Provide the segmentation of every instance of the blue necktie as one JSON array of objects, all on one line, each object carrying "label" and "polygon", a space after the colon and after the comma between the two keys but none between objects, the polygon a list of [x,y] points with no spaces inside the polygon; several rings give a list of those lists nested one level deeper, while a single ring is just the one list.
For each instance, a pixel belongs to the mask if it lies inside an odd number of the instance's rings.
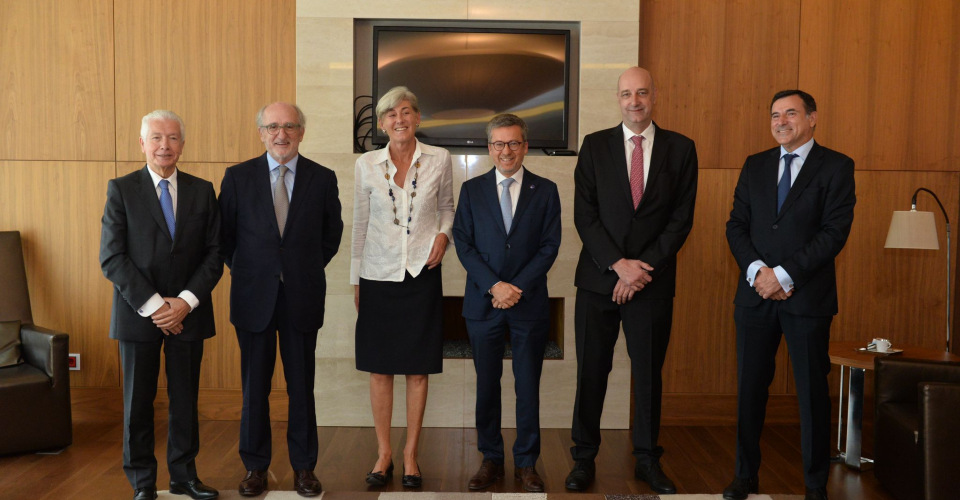
[{"label": "blue necktie", "polygon": [[793,159],[797,157],[797,154],[788,154],[783,156],[784,164],[784,169],[778,184],[778,189],[777,212],[779,214],[781,208],[791,188],[791,172],[790,167]]},{"label": "blue necktie", "polygon": [[169,189],[169,181],[165,179],[160,181],[159,186],[161,190],[160,197],[160,203],[164,218],[166,222],[171,238],[174,238],[175,232],[175,219],[172,198]]},{"label": "blue necktie", "polygon": [[502,189],[502,194],[500,198],[500,206],[507,234],[510,231],[513,217],[512,208],[512,200],[509,187],[515,180],[511,178],[507,178],[500,182]]}]

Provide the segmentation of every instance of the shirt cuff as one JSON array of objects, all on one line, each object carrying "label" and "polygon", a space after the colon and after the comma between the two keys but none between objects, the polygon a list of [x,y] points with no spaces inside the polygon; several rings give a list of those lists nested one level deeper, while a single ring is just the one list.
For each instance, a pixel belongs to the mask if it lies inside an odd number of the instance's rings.
[{"label": "shirt cuff", "polygon": [[496,286],[498,284],[502,282],[503,281],[497,281],[497,282],[492,285],[492,286],[488,288],[487,293],[487,294],[492,295],[492,288]]},{"label": "shirt cuff", "polygon": [[789,292],[794,289],[794,284],[793,280],[790,276],[784,269],[782,266],[778,266],[773,269],[781,286],[785,292]]},{"label": "shirt cuff", "polygon": [[350,277],[349,281],[351,285],[359,285],[360,273],[360,266],[361,260],[358,258],[352,258],[351,260]]},{"label": "shirt cuff", "polygon": [[755,286],[754,285],[754,280],[758,271],[762,267],[766,267],[766,264],[761,260],[756,260],[750,264],[746,272],[746,280],[751,287]]},{"label": "shirt cuff", "polygon": [[142,317],[149,317],[163,306],[164,302],[163,298],[156,292],[152,297],[137,310],[138,314]]},{"label": "shirt cuff", "polygon": [[187,302],[191,309],[191,313],[199,304],[199,301],[193,293],[188,290],[184,290],[177,296]]}]

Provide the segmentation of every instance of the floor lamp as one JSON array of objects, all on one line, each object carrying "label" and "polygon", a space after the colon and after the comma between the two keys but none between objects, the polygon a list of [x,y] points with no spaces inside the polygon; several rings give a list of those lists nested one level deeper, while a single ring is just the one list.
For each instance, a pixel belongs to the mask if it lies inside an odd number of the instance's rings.
[{"label": "floor lamp", "polygon": [[946,280],[946,352],[950,351],[951,326],[950,319],[951,304],[950,299],[950,225],[947,213],[936,194],[928,189],[920,187],[916,190],[911,200],[911,211],[894,211],[884,248],[917,249],[939,250],[939,245],[934,216],[934,212],[917,212],[917,196],[922,191],[926,192],[933,196],[940,208],[946,221],[946,238],[947,246],[946,257],[947,261]]}]

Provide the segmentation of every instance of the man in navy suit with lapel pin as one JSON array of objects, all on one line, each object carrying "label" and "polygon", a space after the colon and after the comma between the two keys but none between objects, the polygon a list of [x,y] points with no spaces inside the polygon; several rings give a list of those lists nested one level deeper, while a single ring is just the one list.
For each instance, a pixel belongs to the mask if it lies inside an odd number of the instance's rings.
[{"label": "man in navy suit with lapel pin", "polygon": [[615,345],[622,327],[630,360],[634,394],[633,445],[636,478],[646,482],[658,493],[677,493],[674,484],[662,471],[659,460],[664,450],[658,444],[661,408],[662,370],[671,331],[678,253],[691,230],[696,196],[698,160],[694,142],[683,135],[659,127],[651,119],[657,96],[652,76],[644,68],[632,67],[620,74],[617,91],[623,124],[585,136],[575,171],[574,221],[583,244],[575,276],[577,289],[575,327],[578,368],[577,391],[572,427],[574,467],[564,483],[569,490],[585,490],[595,478],[595,460],[600,446],[600,422]]},{"label": "man in navy suit with lapel pin", "polygon": [[154,454],[154,403],[159,375],[161,348],[164,354],[169,402],[167,458],[171,492],[199,499],[218,498],[218,491],[203,484],[197,477],[196,460],[199,451],[198,396],[204,339],[216,335],[211,292],[224,273],[219,250],[220,216],[212,183],[180,171],[177,164],[184,145],[184,124],[179,116],[168,110],[155,110],[142,118],[139,142],[148,164],[143,168],[109,182],[102,224],[100,259],[103,274],[115,285],[109,337],[118,340],[123,374],[124,424],[123,469],[134,490],[134,500],[152,500],[157,497],[157,461]]},{"label": "man in navy suit with lapel pin", "polygon": [[526,123],[513,114],[499,114],[487,124],[488,150],[495,167],[485,174],[467,181],[462,186],[454,222],[453,235],[458,256],[467,272],[463,309],[477,374],[476,424],[478,432],[478,449],[484,455],[479,471],[469,480],[469,490],[488,488],[504,475],[504,446],[501,431],[501,379],[506,338],[509,333],[512,355],[512,366],[515,380],[517,437],[513,447],[515,475],[526,491],[543,492],[544,484],[535,467],[540,454],[539,391],[543,359],[550,325],[547,274],[557,256],[561,238],[560,201],[556,184],[525,169],[523,159],[528,150]]},{"label": "man in navy suit with lapel pin", "polygon": [[235,326],[240,347],[243,397],[239,452],[247,472],[238,489],[242,496],[258,496],[267,489],[267,473],[272,457],[269,399],[278,343],[289,397],[287,439],[290,462],[294,471],[294,487],[301,496],[318,496],[323,490],[314,472],[319,454],[314,389],[316,339],[323,322],[326,285],[325,267],[338,251],[343,227],[335,172],[298,154],[305,129],[305,118],[298,106],[280,102],[262,107],[255,120],[267,153],[226,169],[219,199],[223,218],[222,252],[231,272],[230,320]]},{"label": "man in navy suit with lapel pin", "polygon": [[724,490],[724,499],[741,500],[758,491],[758,472],[760,465],[760,435],[763,427],[769,386],[775,373],[775,358],[782,335],[786,340],[793,369],[801,420],[802,452],[807,500],[827,499],[826,486],[829,471],[830,403],[827,377],[831,367],[828,351],[831,321],[838,311],[835,259],[844,246],[852,226],[855,202],[854,160],[818,144],[813,139],[817,122],[816,103],[811,95],[798,89],[778,92],[771,101],[771,133],[780,146],[751,156],[745,160],[734,194],[733,208],[725,231],[730,249],[741,270],[735,298],[736,345],[738,368],[738,421],[735,480]]}]

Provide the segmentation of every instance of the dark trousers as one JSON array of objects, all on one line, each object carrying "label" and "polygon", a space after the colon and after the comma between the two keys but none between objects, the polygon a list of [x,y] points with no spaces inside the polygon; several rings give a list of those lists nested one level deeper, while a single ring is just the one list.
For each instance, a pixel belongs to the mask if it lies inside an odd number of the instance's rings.
[{"label": "dark trousers", "polygon": [[157,486],[157,461],[154,454],[155,441],[154,428],[154,401],[156,396],[160,365],[160,353],[163,348],[169,402],[167,448],[167,462],[171,481],[189,482],[197,477],[195,459],[199,451],[198,400],[200,369],[203,352],[203,340],[183,342],[171,336],[152,342],[118,341],[123,374],[124,425],[123,450],[123,469],[133,489]]},{"label": "dark trousers", "polygon": [[513,447],[514,464],[518,467],[534,467],[540,455],[539,393],[543,359],[549,328],[549,319],[529,321],[508,319],[507,314],[501,312],[496,318],[487,320],[466,320],[477,375],[476,424],[478,435],[478,448],[484,458],[502,464],[504,460],[504,446],[501,431],[501,382],[506,335],[509,330],[512,352],[512,367],[515,380],[517,437]]},{"label": "dark trousers", "polygon": [[761,462],[760,437],[764,422],[769,388],[775,373],[775,359],[782,335],[786,338],[788,351],[793,368],[801,422],[801,446],[806,487],[815,488],[826,486],[829,468],[830,410],[831,406],[827,377],[831,367],[828,351],[831,316],[818,317],[794,315],[780,311],[780,302],[767,300],[756,307],[735,307],[735,318],[737,334],[738,386],[738,419],[736,465],[736,476],[742,478],[756,477]]},{"label": "dark trousers", "polygon": [[614,348],[622,326],[631,363],[631,370],[634,389],[633,453],[639,463],[657,463],[664,450],[657,444],[660,426],[662,383],[661,371],[666,354],[672,323],[672,299],[645,300],[636,298],[620,306],[612,301],[612,294],[600,294],[578,288],[575,311],[575,325],[577,366],[577,388],[572,427],[573,446],[571,452],[574,460],[594,460],[598,452],[601,439],[600,422],[607,386],[607,380],[612,367]]},{"label": "dark trousers", "polygon": [[287,440],[290,462],[294,470],[314,470],[318,455],[318,439],[314,391],[315,357],[317,331],[300,331],[295,329],[287,312],[287,302],[282,284],[272,320],[264,331],[254,332],[236,329],[241,353],[241,369],[243,400],[239,446],[239,454],[247,470],[267,470],[270,464],[272,455],[269,399],[278,343],[289,397]]}]

